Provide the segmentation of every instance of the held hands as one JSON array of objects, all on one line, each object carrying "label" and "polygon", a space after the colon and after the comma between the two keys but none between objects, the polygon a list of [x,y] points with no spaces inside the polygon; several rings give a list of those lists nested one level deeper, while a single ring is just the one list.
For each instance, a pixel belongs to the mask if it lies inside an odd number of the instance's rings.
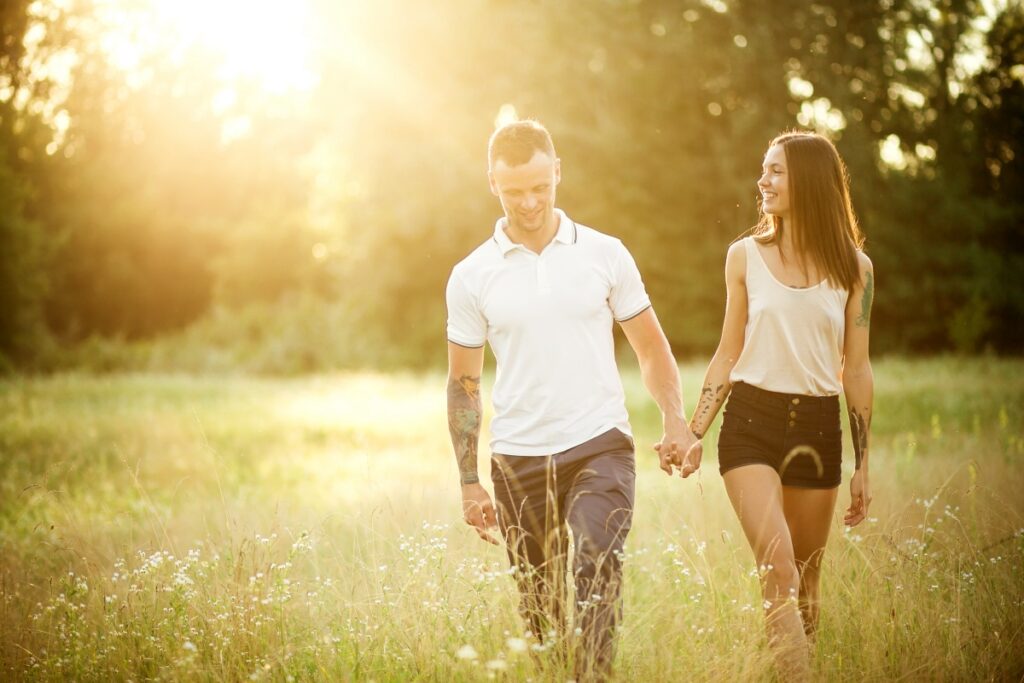
[{"label": "held hands", "polygon": [[488,530],[497,527],[497,522],[495,509],[490,496],[480,483],[462,485],[462,501],[464,520],[467,524],[473,527],[479,537],[483,540],[494,545],[500,544]]},{"label": "held hands", "polygon": [[865,519],[872,499],[870,491],[868,472],[865,466],[855,471],[850,483],[851,503],[845,514],[844,523],[850,527],[855,526]]},{"label": "held hands", "polygon": [[680,471],[680,477],[686,478],[698,470],[702,459],[702,444],[685,424],[680,429],[667,429],[660,443],[654,445],[654,449],[658,455],[661,469],[671,476],[675,465]]}]

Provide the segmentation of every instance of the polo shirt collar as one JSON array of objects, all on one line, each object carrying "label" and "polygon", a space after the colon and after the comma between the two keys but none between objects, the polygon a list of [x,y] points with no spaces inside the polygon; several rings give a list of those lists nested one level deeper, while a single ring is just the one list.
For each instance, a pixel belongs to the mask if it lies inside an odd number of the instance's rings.
[{"label": "polo shirt collar", "polygon": [[[574,244],[577,238],[577,229],[575,224],[561,209],[555,208],[554,212],[559,220],[559,227],[553,240],[568,245]],[[503,217],[496,221],[493,237],[500,249],[503,256],[517,248],[525,248],[520,244],[513,242],[504,231],[508,220]]]}]

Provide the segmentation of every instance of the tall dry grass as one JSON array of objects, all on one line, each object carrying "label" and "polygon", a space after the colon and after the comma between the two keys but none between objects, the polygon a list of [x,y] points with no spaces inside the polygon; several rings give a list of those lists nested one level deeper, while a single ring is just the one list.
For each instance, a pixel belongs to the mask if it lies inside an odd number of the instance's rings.
[{"label": "tall dry grass", "polygon": [[[281,380],[140,375],[4,380],[0,388],[0,677],[13,680],[566,680],[572,673],[524,632],[515,610],[514,586],[502,550],[484,545],[460,522],[455,469],[447,441],[442,376],[357,374]],[[825,561],[822,620],[813,664],[824,680],[1017,680],[1024,670],[1024,362],[945,359],[915,362],[894,359],[876,363],[877,392],[872,471],[875,500],[869,521],[849,532],[836,522]],[[639,448],[636,516],[626,551],[625,617],[615,666],[622,680],[769,680],[774,676],[765,643],[756,571],[716,469],[713,432],[700,478],[683,481],[662,475],[650,450],[660,421],[634,370],[626,370],[626,386]],[[691,402],[703,368],[682,368]]]}]

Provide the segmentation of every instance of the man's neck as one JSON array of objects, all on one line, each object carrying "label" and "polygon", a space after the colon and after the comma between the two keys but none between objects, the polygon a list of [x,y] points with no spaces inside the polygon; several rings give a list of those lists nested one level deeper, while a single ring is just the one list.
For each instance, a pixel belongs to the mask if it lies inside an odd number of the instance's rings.
[{"label": "man's neck", "polygon": [[556,212],[552,212],[551,218],[543,228],[533,233],[526,233],[523,231],[517,231],[512,229],[510,223],[506,223],[505,231],[510,240],[525,247],[535,253],[540,254],[543,250],[554,238],[558,231],[560,224],[560,215]]}]

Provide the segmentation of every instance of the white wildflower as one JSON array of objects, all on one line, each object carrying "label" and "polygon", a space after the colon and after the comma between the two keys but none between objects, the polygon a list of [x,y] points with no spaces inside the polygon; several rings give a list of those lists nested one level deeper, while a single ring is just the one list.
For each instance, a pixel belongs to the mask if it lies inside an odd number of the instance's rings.
[{"label": "white wildflower", "polygon": [[510,652],[518,653],[525,652],[528,646],[526,640],[519,638],[507,638],[506,645]]},{"label": "white wildflower", "polygon": [[456,658],[464,660],[475,660],[479,657],[477,651],[470,644],[465,644],[456,651]]}]

